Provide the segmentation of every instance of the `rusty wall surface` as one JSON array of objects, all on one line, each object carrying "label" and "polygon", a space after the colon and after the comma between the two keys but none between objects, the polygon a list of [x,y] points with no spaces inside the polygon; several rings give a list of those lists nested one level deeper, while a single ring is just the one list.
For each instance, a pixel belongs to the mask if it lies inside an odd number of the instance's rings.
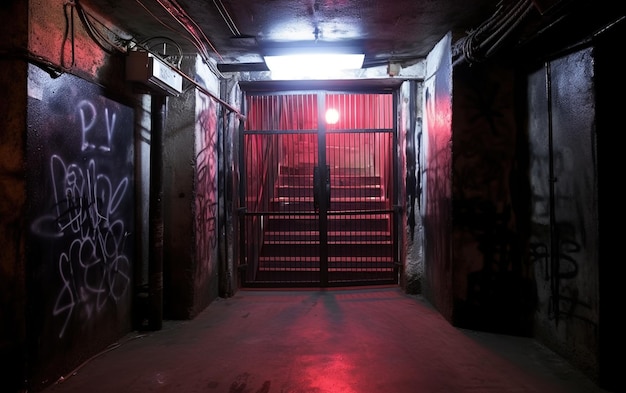
[{"label": "rusty wall surface", "polygon": [[516,335],[532,336],[532,321],[535,299],[532,271],[525,258],[527,235],[528,202],[525,143],[523,133],[516,121],[516,89],[517,84],[514,69],[504,65],[481,65],[459,66],[454,68],[453,143],[453,236],[454,296],[455,300],[454,323],[460,327]]},{"label": "rusty wall surface", "polygon": [[548,62],[545,67],[529,76],[529,111],[534,117],[530,127],[530,168],[532,192],[531,237],[530,245],[538,293],[538,307],[535,318],[535,329],[537,336],[570,359],[572,363],[593,377],[597,377],[599,314],[598,252],[599,248],[597,182],[597,164],[595,154],[595,121],[594,58],[592,49],[587,48]]}]

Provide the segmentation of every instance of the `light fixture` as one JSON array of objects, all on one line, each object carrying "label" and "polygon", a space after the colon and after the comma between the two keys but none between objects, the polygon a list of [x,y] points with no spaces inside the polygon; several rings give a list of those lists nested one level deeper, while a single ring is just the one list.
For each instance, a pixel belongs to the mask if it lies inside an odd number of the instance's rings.
[{"label": "light fixture", "polygon": [[269,55],[264,57],[266,65],[270,71],[285,71],[296,69],[313,71],[320,70],[337,70],[358,69],[362,67],[364,58],[364,54],[319,53],[311,54],[304,53],[300,54],[280,55],[273,56]]},{"label": "light fixture", "polygon": [[266,65],[273,75],[277,74],[289,76],[309,77],[328,76],[334,72],[361,69],[365,55],[356,49],[348,47],[323,45],[315,43],[313,46],[272,48],[272,50],[267,50],[263,57]]},{"label": "light fixture", "polygon": [[339,113],[336,109],[332,108],[329,108],[326,112],[325,117],[327,125],[328,124],[335,124],[338,122],[339,118]]}]

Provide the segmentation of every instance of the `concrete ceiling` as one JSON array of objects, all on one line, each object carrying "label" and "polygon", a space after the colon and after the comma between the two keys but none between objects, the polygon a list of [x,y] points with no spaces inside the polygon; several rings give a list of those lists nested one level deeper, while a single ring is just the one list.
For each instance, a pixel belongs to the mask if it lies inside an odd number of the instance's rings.
[{"label": "concrete ceiling", "polygon": [[[578,13],[588,16],[592,2],[595,14],[603,1],[563,0],[399,0],[392,1],[360,0],[307,0],[299,1],[277,0],[80,0],[81,7],[93,11],[132,36],[133,41],[148,45],[152,49],[160,45],[184,53],[199,53],[215,60],[221,70],[242,71],[264,69],[262,54],[270,47],[293,45],[318,45],[334,44],[358,46],[366,53],[364,67],[385,65],[390,62],[413,63],[423,59],[448,31],[459,37],[473,33],[482,33],[484,41],[498,42],[516,29],[517,33],[512,41],[518,43],[560,21],[574,9],[583,9],[580,4],[585,4],[587,9]],[[621,4],[617,12],[624,12]],[[613,5],[624,1],[612,1]]]}]

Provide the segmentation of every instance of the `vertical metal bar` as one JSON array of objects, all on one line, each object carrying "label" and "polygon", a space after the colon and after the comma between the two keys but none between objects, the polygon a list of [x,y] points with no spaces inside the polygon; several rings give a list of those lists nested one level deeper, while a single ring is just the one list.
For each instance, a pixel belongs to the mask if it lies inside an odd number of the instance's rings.
[{"label": "vertical metal bar", "polygon": [[[320,177],[318,177],[320,190],[324,194],[327,174],[326,169],[326,140],[325,103],[326,99],[325,94],[320,92],[317,97],[317,104],[318,112],[317,116],[318,120],[318,164]],[[320,247],[319,251],[320,257],[320,285],[324,287],[328,286],[328,229],[327,231],[328,208],[325,197],[320,198],[319,223],[319,243]]]},{"label": "vertical metal bar", "polygon": [[249,260],[247,242],[249,241],[248,232],[248,225],[246,217],[247,207],[246,201],[247,179],[247,170],[245,165],[247,149],[244,137],[244,123],[240,121],[239,132],[239,144],[240,148],[239,161],[239,171],[240,175],[239,184],[239,207],[238,211],[239,219],[239,256],[239,272],[242,285],[245,287],[247,280],[247,271],[248,265],[247,261]]},{"label": "vertical metal bar", "polygon": [[551,296],[552,315],[555,319],[558,325],[560,316],[560,299],[559,295],[560,291],[559,285],[560,275],[560,234],[555,209],[555,200],[556,196],[555,185],[556,181],[555,177],[554,162],[553,127],[553,119],[551,72],[551,63],[546,61],[545,66],[546,89],[548,120],[548,152],[549,158],[548,162],[549,166],[549,202],[550,240],[550,286],[552,297]]},{"label": "vertical metal bar", "polygon": [[250,116],[251,98],[242,91],[241,98],[241,102],[245,105],[244,112],[247,118],[239,123],[239,132],[238,136],[239,144],[238,164],[239,170],[239,208],[237,212],[239,220],[239,260],[238,273],[240,276],[241,285],[245,287],[247,280],[247,259],[248,261],[247,248],[248,236],[246,214],[247,205],[246,202],[247,178],[246,159],[247,149],[245,137],[245,130],[246,124],[251,124],[253,120]]},{"label": "vertical metal bar", "polygon": [[399,194],[397,191],[399,186],[398,165],[399,165],[398,161],[394,158],[398,156],[398,117],[396,113],[398,109],[399,101],[399,94],[396,90],[393,94],[392,106],[391,110],[394,115],[392,118],[393,123],[392,142],[392,156],[390,160],[392,167],[391,173],[393,181],[393,185],[389,199],[394,201],[393,225],[391,225],[393,232],[392,236],[393,242],[393,260],[395,267],[394,272],[396,274],[400,260],[399,239],[399,234],[404,229],[400,227],[404,223],[399,219],[400,213],[400,205]]}]

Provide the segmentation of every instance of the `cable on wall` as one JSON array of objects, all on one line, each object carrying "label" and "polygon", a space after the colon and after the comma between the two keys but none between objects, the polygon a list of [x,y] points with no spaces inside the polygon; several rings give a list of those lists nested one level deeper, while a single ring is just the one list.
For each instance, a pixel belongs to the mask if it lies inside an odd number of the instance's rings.
[{"label": "cable on wall", "polygon": [[157,0],[164,10],[168,12],[194,39],[198,45],[198,48],[207,60],[210,56],[204,44],[205,41],[209,45],[217,57],[221,60],[223,59],[221,55],[212,44],[198,25],[184,10],[180,5],[173,0]]},{"label": "cable on wall", "polygon": [[476,29],[469,32],[467,36],[458,40],[453,47],[453,57],[457,58],[453,65],[465,61],[471,64],[481,62],[494,54],[511,35],[521,23],[525,21],[528,16],[536,7],[532,0],[520,0],[505,7],[500,5],[493,15]]},{"label": "cable on wall", "polygon": [[128,44],[132,41],[130,37],[126,38],[122,37],[117,33],[106,27],[106,25],[98,20],[87,12],[81,5],[79,1],[75,0],[74,5],[78,14],[79,18],[85,27],[87,32],[92,39],[108,54],[121,53],[126,53]]},{"label": "cable on wall", "polygon": [[[182,37],[191,43],[197,50],[199,55],[215,75],[222,79],[227,79],[217,68],[211,60],[208,49],[201,38],[204,37],[205,42],[211,47],[219,58],[222,59],[221,55],[217,51],[195,22],[186,13],[178,4],[172,4],[172,0],[157,0],[159,4],[192,38],[189,38],[176,29],[162,21],[158,16],[154,15],[146,5],[140,0],[135,0],[143,9],[157,21],[164,26]],[[194,28],[190,29],[190,23]],[[169,2],[169,5],[164,3]],[[189,21],[189,24],[184,22]]]},{"label": "cable on wall", "polygon": [[240,32],[226,8],[221,0],[212,0],[215,6],[231,32],[235,36],[241,36]]}]

